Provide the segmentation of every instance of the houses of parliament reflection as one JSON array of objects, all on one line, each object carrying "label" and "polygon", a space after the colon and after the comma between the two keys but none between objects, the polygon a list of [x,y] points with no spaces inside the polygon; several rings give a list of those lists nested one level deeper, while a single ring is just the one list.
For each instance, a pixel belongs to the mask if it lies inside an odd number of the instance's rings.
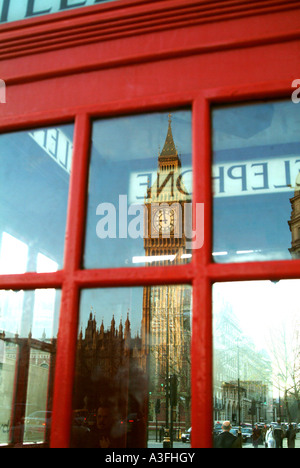
[{"label": "houses of parliament reflection", "polygon": [[[148,437],[156,437],[156,431],[163,427],[168,428],[172,427],[177,434],[190,423],[190,359],[189,355],[190,339],[190,306],[191,288],[187,286],[162,286],[160,290],[172,300],[172,296],[182,297],[181,314],[177,305],[175,318],[174,316],[174,303],[169,310],[169,321],[166,323],[166,310],[161,309],[161,323],[153,322],[150,329],[145,330],[149,308],[145,302],[147,297],[142,288],[138,290],[143,297],[143,307],[139,329],[135,326],[133,332],[129,312],[124,323],[121,317],[116,318],[113,314],[110,322],[102,320],[97,323],[96,316],[91,312],[85,328],[80,330],[77,347],[76,369],[74,399],[73,403],[76,433],[79,425],[88,429],[84,437],[73,437],[73,445],[101,447],[102,442],[112,448],[133,448],[146,447]],[[176,375],[176,396],[171,393],[171,382]],[[150,287],[146,289],[151,301],[155,300]],[[98,422],[105,415],[106,422]],[[181,323],[182,329],[177,329]]]},{"label": "houses of parliament reflection", "polygon": [[146,354],[139,334],[132,336],[130,320],[128,315],[124,324],[120,321],[117,326],[113,315],[110,325],[105,327],[103,322],[98,326],[95,317],[91,312],[85,331],[81,331],[79,335],[77,350],[76,372],[74,402],[75,417],[82,417],[82,424],[88,428],[90,432],[89,443],[96,447],[101,446],[100,440],[97,439],[97,434],[104,438],[109,447],[144,447],[146,430],[146,390],[147,386],[146,375]]}]

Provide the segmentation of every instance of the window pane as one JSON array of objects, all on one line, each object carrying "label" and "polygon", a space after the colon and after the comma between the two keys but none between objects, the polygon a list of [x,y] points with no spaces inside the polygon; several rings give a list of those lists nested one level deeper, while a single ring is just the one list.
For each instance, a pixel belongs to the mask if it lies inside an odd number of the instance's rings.
[{"label": "window pane", "polygon": [[[215,444],[225,443],[216,434],[221,431],[221,422],[230,420],[235,434],[238,426],[242,427],[243,447],[248,448],[257,445],[265,447],[265,429],[272,427],[271,431],[279,447],[283,444],[284,449],[289,444],[294,445],[294,429],[298,428],[299,419],[300,363],[299,359],[300,345],[300,330],[298,293],[300,284],[300,280],[286,280],[277,282],[265,281],[218,283],[213,286],[214,359],[214,405],[213,412]],[[294,423],[292,430],[287,432],[290,423]],[[257,425],[257,429],[252,438],[252,430]],[[296,438],[296,446],[300,445]]]},{"label": "window pane", "polygon": [[0,436],[0,447],[8,444],[10,440],[11,414],[13,406],[14,377],[15,373],[18,347],[13,343],[9,344],[6,342],[2,332],[0,339],[0,377],[1,399],[0,422],[1,427]]},{"label": "window pane", "polygon": [[80,328],[77,349],[76,376],[74,395],[74,418],[72,432],[72,447],[119,448],[162,447],[168,435],[170,439],[167,443],[177,447],[181,444],[180,437],[191,424],[190,416],[191,404],[190,371],[191,313],[191,287],[185,285],[141,287],[137,288],[103,289],[84,290],[81,295],[80,312]]},{"label": "window pane", "polygon": [[163,261],[165,265],[184,263],[191,258],[191,234],[186,226],[190,227],[185,220],[190,218],[191,204],[191,111],[174,111],[171,115],[167,113],[157,113],[95,121],[93,127],[89,184],[87,223],[84,262],[84,268],[135,266],[154,264]]},{"label": "window pane", "polygon": [[0,414],[0,444],[20,447],[29,443],[48,444],[51,419],[53,382],[56,351],[56,342],[60,301],[60,291],[52,289],[45,289],[33,291],[0,291],[0,393],[1,397]]},{"label": "window pane", "polygon": [[[0,135],[0,270],[1,274],[23,273],[27,271],[38,271],[49,272],[62,268],[68,194],[72,155],[73,125],[64,126],[12,133]],[[48,262],[43,261],[47,258]]]},{"label": "window pane", "polygon": [[299,188],[300,152],[299,128],[300,122],[300,107],[289,101],[266,102],[214,107],[212,114],[213,136],[213,158],[214,224],[213,257],[216,262],[231,262],[299,258],[300,247],[300,231],[299,216],[300,194]]},{"label": "window pane", "polygon": [[[30,349],[30,359],[28,373],[28,381],[26,405],[26,414],[24,422],[24,442],[28,443],[32,442],[37,443],[42,443],[49,440],[52,413],[48,407],[48,389],[49,369],[51,362],[51,352],[47,352],[47,347],[43,345],[42,349]],[[32,412],[33,407],[40,409]]]}]

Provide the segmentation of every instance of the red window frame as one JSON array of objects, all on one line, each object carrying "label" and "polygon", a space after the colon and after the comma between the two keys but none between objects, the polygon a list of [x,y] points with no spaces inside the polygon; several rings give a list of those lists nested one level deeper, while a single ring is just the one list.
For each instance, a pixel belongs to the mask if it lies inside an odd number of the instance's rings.
[{"label": "red window frame", "polygon": [[[211,147],[210,116],[212,104],[263,99],[291,98],[291,82],[300,76],[297,54],[300,36],[299,28],[300,8],[295,1],[268,0],[249,2],[235,0],[211,2],[190,0],[135,1],[121,0],[113,3],[21,22],[0,27],[0,38],[7,47],[2,53],[4,77],[7,87],[7,103],[0,108],[0,132],[4,132],[75,121],[73,164],[70,181],[64,264],[63,270],[53,273],[30,273],[0,276],[0,289],[60,288],[62,293],[54,387],[51,447],[69,447],[80,291],[84,288],[186,283],[193,286],[192,383],[192,447],[211,447],[212,421],[212,284],[216,282],[295,278],[300,278],[300,260],[227,264],[213,264],[212,259],[212,234]],[[179,266],[83,270],[81,266],[85,221],[92,119],[186,107],[192,108],[193,145],[193,203],[205,203],[204,247],[193,251],[192,263]],[[68,39],[75,33],[77,43],[72,45],[73,54],[70,60],[70,42],[63,43],[58,33],[65,28]],[[106,86],[107,96],[102,96],[96,104],[94,95],[97,83]],[[108,24],[106,32],[95,33],[98,20]],[[92,47],[96,45],[102,53],[101,58],[95,59]],[[125,80],[134,80],[135,90],[128,88]],[[159,83],[149,79],[154,73],[162,78]],[[89,35],[82,31],[92,18]],[[222,32],[219,24],[229,26],[229,32]],[[140,30],[135,30],[142,17],[144,22]],[[174,74],[172,82],[168,82],[170,69]],[[218,64],[220,60],[222,73],[218,76]],[[166,26],[170,18],[177,21]],[[119,23],[123,29],[116,29]]]}]

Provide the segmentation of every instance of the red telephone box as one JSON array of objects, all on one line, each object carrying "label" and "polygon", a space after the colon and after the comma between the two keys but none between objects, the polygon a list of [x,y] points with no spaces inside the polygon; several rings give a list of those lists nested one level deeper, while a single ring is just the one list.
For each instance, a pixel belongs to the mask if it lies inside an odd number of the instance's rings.
[{"label": "red telephone box", "polygon": [[[40,12],[34,2],[28,2],[27,13],[11,21],[8,2],[1,3],[0,139],[2,187],[0,277],[2,296],[1,362],[3,401],[2,446],[33,446],[70,447],[74,425],[80,434],[90,433],[100,415],[93,391],[106,384],[113,394],[117,382],[127,398],[118,403],[116,421],[127,429],[116,436],[120,447],[147,446],[146,428],[154,433],[157,420],[172,434],[171,441],[180,443],[180,434],[192,427],[191,447],[211,447],[214,423],[213,408],[225,417],[225,387],[219,386],[219,397],[213,397],[213,285],[234,282],[296,280],[300,273],[296,236],[293,240],[293,259],[288,246],[277,245],[282,227],[297,226],[289,211],[284,221],[279,223],[279,196],[285,193],[286,200],[297,198],[297,153],[300,140],[292,129],[299,116],[297,81],[299,77],[299,2],[266,0],[250,2],[234,0],[212,2],[189,0],[118,0],[104,3],[64,2],[56,13],[50,5]],[[240,415],[250,391],[243,377],[229,379],[237,395],[231,402],[231,415]],[[140,234],[141,215],[137,209],[148,205],[166,203],[150,222],[147,242]],[[176,222],[183,219],[183,204],[193,205],[194,235],[176,236]],[[260,213],[262,196],[269,196],[274,214]],[[123,361],[110,361],[104,352],[120,350]],[[176,401],[170,395],[171,382],[179,377]],[[104,366],[112,366],[103,382],[98,374]],[[120,224],[124,205],[127,225]],[[159,320],[164,324],[164,333],[157,332]],[[143,383],[137,391],[137,374]]]}]

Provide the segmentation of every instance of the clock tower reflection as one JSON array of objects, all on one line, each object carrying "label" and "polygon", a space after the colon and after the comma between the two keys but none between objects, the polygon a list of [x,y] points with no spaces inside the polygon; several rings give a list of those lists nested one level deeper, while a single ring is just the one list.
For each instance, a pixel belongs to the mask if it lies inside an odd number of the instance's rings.
[{"label": "clock tower reflection", "polygon": [[[180,431],[190,426],[190,406],[191,402],[190,381],[190,352],[191,330],[190,316],[191,308],[191,287],[186,285],[162,285],[144,287],[142,338],[145,348],[149,350],[149,410],[148,425],[154,424],[158,428],[165,428],[170,436],[170,444],[180,436]],[[156,180],[152,186],[148,188],[145,200],[145,231],[149,234],[144,238],[145,257],[151,257],[151,265],[165,265],[186,263],[191,255],[187,250],[183,226],[185,203],[191,203],[191,199],[182,182],[181,167],[181,161],[173,139],[171,114],[169,114],[168,130],[163,148],[158,157],[158,167]]]}]

